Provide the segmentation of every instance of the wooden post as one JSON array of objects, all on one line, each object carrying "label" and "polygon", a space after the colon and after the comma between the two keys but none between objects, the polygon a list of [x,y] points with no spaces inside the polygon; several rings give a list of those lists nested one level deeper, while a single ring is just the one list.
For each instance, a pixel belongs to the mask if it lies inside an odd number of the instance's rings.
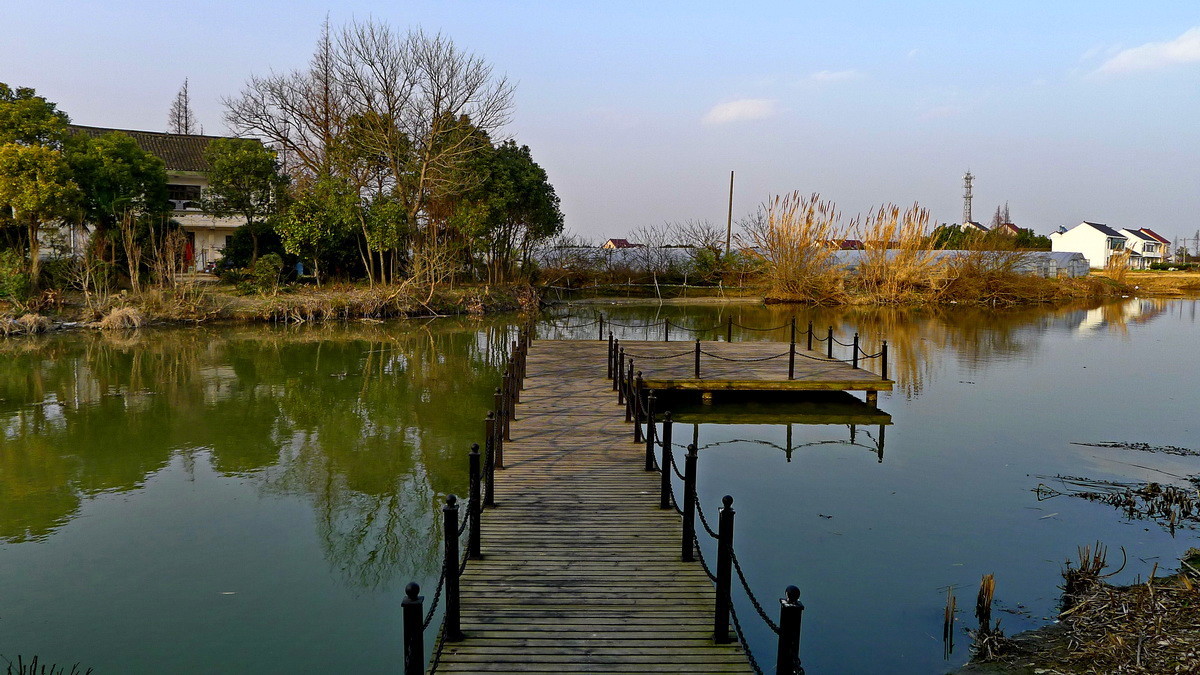
[{"label": "wooden post", "polygon": [[859,367],[859,333],[855,332],[853,337],[852,356],[852,367],[856,369]]},{"label": "wooden post", "polygon": [[655,394],[651,391],[647,391],[646,398],[646,407],[645,411],[646,427],[644,435],[646,447],[645,464],[645,471],[654,471],[654,452],[655,430]]},{"label": "wooden post", "polygon": [[668,410],[664,415],[662,426],[662,448],[660,472],[660,509],[671,509],[670,493],[673,455],[671,446],[673,429],[672,413]]},{"label": "wooden post", "polygon": [[828,329],[827,340],[827,358],[833,358],[833,347],[834,343],[833,338],[833,328],[831,325]]},{"label": "wooden post", "polygon": [[494,495],[495,471],[495,449],[497,438],[495,412],[489,411],[485,419],[485,444],[484,473],[486,480],[484,499],[484,506],[490,507],[495,506]]},{"label": "wooden post", "polygon": [[730,617],[732,569],[734,512],[732,508],[733,498],[729,494],[722,498],[723,508],[719,510],[716,573],[716,600],[714,616],[714,642],[721,644],[730,642],[729,621]]},{"label": "wooden post", "polygon": [[444,552],[444,589],[446,605],[443,628],[445,640],[449,642],[461,641],[464,636],[461,629],[459,582],[459,556],[458,517],[459,509],[456,496],[451,494],[446,497],[446,503],[443,510]]},{"label": "wooden post", "polygon": [[697,449],[695,444],[689,444],[685,459],[684,482],[683,528],[681,556],[682,562],[692,562],[694,558],[695,520],[696,463],[697,459]]},{"label": "wooden post", "polygon": [[479,444],[472,444],[469,456],[469,508],[468,557],[475,559],[481,558],[481,512],[482,508],[481,481],[481,460]]},{"label": "wooden post", "polygon": [[866,404],[877,407],[878,391],[874,390],[868,390],[866,393]]},{"label": "wooden post", "polygon": [[696,379],[700,379],[700,369],[701,347],[701,342],[698,338],[695,342],[694,365],[694,376]]},{"label": "wooden post", "polygon": [[502,447],[504,440],[504,428],[506,413],[504,412],[506,404],[502,388],[497,387],[494,394],[496,417],[493,429],[494,437],[494,441],[491,458],[493,468],[502,468]]},{"label": "wooden post", "polygon": [[785,591],[785,597],[780,599],[779,638],[778,643],[776,673],[780,675],[801,675],[802,671],[799,667],[799,648],[802,617],[804,606],[799,600],[800,591],[795,585],[789,585]]},{"label": "wooden post", "polygon": [[411,582],[406,586],[405,595],[401,602],[403,621],[403,659],[404,675],[425,675],[425,663],[423,629],[424,612],[423,607],[423,596],[419,595],[420,587],[417,583]]}]

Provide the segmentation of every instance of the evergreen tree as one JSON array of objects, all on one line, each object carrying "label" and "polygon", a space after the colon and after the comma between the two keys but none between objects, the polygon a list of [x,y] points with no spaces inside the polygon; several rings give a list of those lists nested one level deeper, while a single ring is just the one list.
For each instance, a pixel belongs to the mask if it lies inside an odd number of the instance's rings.
[{"label": "evergreen tree", "polygon": [[170,133],[189,135],[197,135],[197,124],[195,116],[190,104],[189,83],[186,77],[171,106],[168,116],[168,129]]}]

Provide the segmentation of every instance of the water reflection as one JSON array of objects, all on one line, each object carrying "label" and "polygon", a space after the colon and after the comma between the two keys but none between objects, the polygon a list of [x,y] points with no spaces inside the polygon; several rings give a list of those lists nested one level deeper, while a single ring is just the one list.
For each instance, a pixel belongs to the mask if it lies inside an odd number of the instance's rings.
[{"label": "water reflection", "polygon": [[[1100,330],[1124,335],[1132,326],[1144,326],[1171,312],[1195,324],[1198,299],[1128,298],[1119,300],[1079,302],[1056,308],[1028,307],[998,310],[978,307],[936,306],[915,309],[892,307],[812,307],[747,303],[720,305],[705,304],[648,306],[623,304],[601,305],[579,304],[559,307],[556,318],[543,324],[542,337],[598,338],[598,326],[570,328],[602,313],[617,338],[635,340],[690,339],[723,340],[730,336],[736,341],[769,340],[787,342],[790,337],[790,322],[795,318],[800,342],[810,320],[819,337],[830,327],[843,339],[858,331],[864,351],[875,354],[885,339],[889,346],[889,376],[896,382],[895,389],[910,399],[918,397],[943,369],[949,357],[973,373],[1016,359],[1034,359],[1048,334],[1066,332],[1086,334]],[[878,372],[879,364],[866,359],[862,366]],[[664,336],[663,320],[668,318],[673,325]],[[849,353],[835,352],[835,356],[849,358]],[[760,327],[779,327],[764,332]]]},{"label": "water reflection", "polygon": [[511,330],[502,323],[441,322],[425,325],[261,329],[255,328],[154,331],[131,335],[77,335],[0,343],[0,427],[4,435],[0,458],[0,544],[44,540],[79,514],[84,502],[97,494],[135,490],[177,457],[208,462],[215,471],[254,482],[263,494],[299,495],[311,503],[325,556],[349,583],[368,588],[391,580],[398,572],[435,568],[437,529],[430,514],[439,495],[464,490],[466,452],[473,427],[463,421],[482,419]]}]

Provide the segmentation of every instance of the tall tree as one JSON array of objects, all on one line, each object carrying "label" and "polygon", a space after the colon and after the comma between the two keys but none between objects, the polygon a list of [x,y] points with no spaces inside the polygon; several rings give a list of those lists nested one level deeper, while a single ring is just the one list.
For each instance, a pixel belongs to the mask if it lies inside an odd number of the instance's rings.
[{"label": "tall tree", "polygon": [[246,221],[244,226],[252,237],[253,245],[251,263],[257,260],[259,251],[259,237],[268,227],[267,218],[276,211],[285,192],[287,180],[280,172],[276,153],[257,140],[219,138],[210,141],[203,155],[210,166],[208,175],[209,186],[201,207],[209,214],[218,217],[240,217]]},{"label": "tall tree", "polygon": [[13,88],[0,81],[0,143],[36,144],[57,147],[63,140],[69,120],[66,114],[58,110],[55,104],[36,94],[34,89],[22,87]]},{"label": "tall tree", "polygon": [[276,228],[280,235],[287,252],[311,260],[319,284],[321,277],[321,260],[329,247],[344,237],[346,231],[353,227],[354,211],[359,205],[358,196],[344,180],[329,174],[324,174],[312,179],[304,178],[295,190],[288,211],[280,218]]},{"label": "tall tree", "polygon": [[168,131],[176,134],[193,135],[197,134],[197,122],[190,103],[189,83],[187,78],[177,93],[168,114]]},{"label": "tall tree", "polygon": [[70,135],[64,146],[64,153],[82,193],[80,203],[85,220],[95,226],[100,234],[111,233],[128,212],[154,217],[167,213],[166,174],[164,162],[154,155],[141,149],[135,140],[126,134],[115,131],[94,138],[81,134]]},{"label": "tall tree", "polygon": [[25,145],[14,143],[0,144],[0,206],[10,209],[14,220],[24,225],[27,235],[29,280],[32,287],[38,287],[40,272],[40,230],[43,223],[65,216],[78,194],[78,188],[71,179],[71,171],[60,150],[39,144]]}]

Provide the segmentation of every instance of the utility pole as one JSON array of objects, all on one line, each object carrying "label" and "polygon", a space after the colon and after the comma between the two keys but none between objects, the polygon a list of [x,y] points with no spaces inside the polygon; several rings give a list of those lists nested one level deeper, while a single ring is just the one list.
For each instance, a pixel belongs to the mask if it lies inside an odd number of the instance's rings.
[{"label": "utility pole", "polygon": [[730,254],[731,241],[732,214],[734,187],[734,171],[731,170],[730,178],[729,198],[727,220],[727,234],[725,244],[725,252],[727,256]]},{"label": "utility pole", "polygon": [[969,222],[972,222],[972,185],[974,177],[968,169],[964,177],[964,202],[963,217],[961,226],[965,228]]}]

